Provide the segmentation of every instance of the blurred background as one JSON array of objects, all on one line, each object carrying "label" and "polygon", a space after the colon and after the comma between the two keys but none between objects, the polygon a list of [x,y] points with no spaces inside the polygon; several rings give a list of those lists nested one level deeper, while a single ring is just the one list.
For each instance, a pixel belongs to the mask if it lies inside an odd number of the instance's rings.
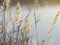
[{"label": "blurred background", "polygon": [[[50,4],[60,4],[60,0],[38,0],[38,3],[41,4],[47,3]],[[27,5],[31,4],[34,4],[36,0],[19,0],[21,4],[25,5],[29,4]],[[11,2],[14,2],[10,4],[13,5],[11,4],[15,5],[17,2],[17,0],[11,0]],[[3,0],[0,0],[0,4],[2,4]]]},{"label": "blurred background", "polygon": [[[53,19],[58,12],[59,10],[60,12],[60,7],[59,3],[60,5],[60,0],[19,0],[21,5],[22,5],[21,9],[21,13],[23,16],[24,19],[24,16],[28,14],[28,12],[27,14],[29,7],[31,10],[30,16],[31,14],[30,19],[30,20],[33,26],[35,24],[33,23],[34,21],[33,22],[34,18],[33,16],[35,11],[36,16],[40,15],[40,21],[37,25],[38,35],[39,42],[43,41],[41,40],[46,40],[47,38],[47,34],[48,30],[52,23]],[[60,45],[60,34],[59,36],[60,32],[60,21],[54,30],[49,41],[48,45]],[[32,26],[32,31],[31,29],[30,35],[34,34],[33,35],[33,44],[36,45],[36,35],[35,28],[36,27]],[[17,4],[17,0],[11,0],[11,6],[15,6],[13,7],[12,7],[8,10],[10,11],[11,10],[15,11],[16,7],[15,5]],[[0,0],[0,5],[2,5],[3,1],[4,0]],[[35,1],[37,1],[36,5],[35,2]],[[35,4],[35,8],[34,6]],[[33,5],[33,6],[32,7],[32,5]],[[38,6],[37,7],[37,5],[38,5]],[[0,8],[0,10],[1,10],[1,9]]]}]

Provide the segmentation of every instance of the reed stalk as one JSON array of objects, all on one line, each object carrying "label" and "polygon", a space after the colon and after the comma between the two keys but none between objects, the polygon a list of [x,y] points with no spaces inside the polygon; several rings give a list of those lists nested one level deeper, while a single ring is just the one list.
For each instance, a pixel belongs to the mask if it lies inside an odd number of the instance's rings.
[{"label": "reed stalk", "polygon": [[48,43],[53,31],[57,25],[59,21],[60,16],[60,12],[59,10],[56,16],[55,16],[52,24],[48,31],[48,36],[46,45],[48,45]]},{"label": "reed stalk", "polygon": [[37,28],[36,17],[34,12],[34,17],[35,25],[36,35],[37,41],[37,45],[39,45],[38,36]]}]

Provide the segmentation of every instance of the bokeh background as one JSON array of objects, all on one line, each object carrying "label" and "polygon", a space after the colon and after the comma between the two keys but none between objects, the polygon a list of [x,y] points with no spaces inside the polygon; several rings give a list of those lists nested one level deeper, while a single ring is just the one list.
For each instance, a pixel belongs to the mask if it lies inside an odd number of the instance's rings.
[{"label": "bokeh background", "polygon": [[[33,17],[34,13],[34,11],[36,15],[40,15],[40,21],[37,25],[38,33],[38,38],[40,43],[42,39],[43,40],[46,40],[47,38],[47,34],[48,30],[52,23],[54,17],[58,12],[59,10],[60,12],[60,0],[38,0],[38,4],[34,6],[35,2],[35,0],[20,0],[21,6],[21,13],[23,16],[24,17],[27,13],[29,8],[31,11],[31,12],[30,16],[31,14],[30,18],[32,18],[30,20],[32,24],[32,25],[34,25],[33,21],[34,22],[33,20],[35,19]],[[60,34],[59,36],[60,32],[60,22],[59,22],[53,32],[49,41],[48,45],[60,45]],[[35,35],[36,31],[35,33],[35,28],[36,27],[32,26],[32,28],[30,34],[32,35],[33,33],[33,44],[36,45],[36,33]],[[11,8],[8,10],[13,10],[14,11],[16,7],[15,6],[17,2],[17,0],[11,0]],[[3,1],[4,0],[0,0],[0,5],[2,5]],[[1,8],[0,10],[1,12]],[[12,6],[13,6],[13,7],[12,8]]]}]

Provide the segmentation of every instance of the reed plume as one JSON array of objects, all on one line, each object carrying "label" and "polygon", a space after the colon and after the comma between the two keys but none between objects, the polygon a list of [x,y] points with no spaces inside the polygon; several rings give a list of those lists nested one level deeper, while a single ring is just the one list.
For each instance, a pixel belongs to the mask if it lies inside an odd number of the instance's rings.
[{"label": "reed plume", "polygon": [[[7,11],[7,10],[10,4],[10,0],[4,0],[4,2],[2,6],[4,12],[4,15],[3,15],[3,24],[2,24],[2,30],[3,30],[3,45],[20,45],[21,44],[21,45],[28,45],[28,42],[30,38],[29,36],[29,34],[28,34],[31,28],[31,25],[29,20],[29,16],[30,16],[30,10],[27,16],[25,17],[25,19],[24,19],[24,25],[23,25],[23,29],[22,30],[20,29],[21,28],[20,26],[21,26],[21,22],[22,22],[21,12],[20,11],[21,11],[21,7],[20,7],[20,4],[18,0],[17,6],[16,6],[16,15],[14,16],[14,13],[11,11],[9,12],[9,19],[8,22],[6,22],[7,20],[5,21],[5,14],[6,12],[5,11]],[[9,32],[11,28],[12,29],[11,26],[13,26],[13,29],[14,31],[13,32],[12,31],[11,32]],[[25,31],[21,33],[21,31]],[[15,22],[17,22],[17,24]],[[15,28],[15,26],[17,27]],[[16,31],[15,29],[17,29]],[[7,32],[9,32],[8,34]],[[15,32],[17,32],[15,33]],[[12,35],[12,34],[14,34]],[[15,34],[17,34],[15,35]],[[38,21],[37,22],[38,22]],[[16,25],[15,24],[16,24]],[[17,25],[17,26],[16,26]],[[21,36],[20,36],[21,35]],[[13,36],[13,37],[12,37]]]},{"label": "reed plume", "polygon": [[48,34],[49,36],[59,21],[60,17],[60,10],[55,17],[51,26],[48,32]]},{"label": "reed plume", "polygon": [[8,9],[10,2],[10,0],[4,0],[3,5],[1,6],[3,10],[4,14],[3,12],[2,19],[2,26],[3,38],[3,44],[6,45],[6,32],[5,27],[6,29],[5,24],[6,24],[5,21],[5,14],[7,9]]},{"label": "reed plume", "polygon": [[6,29],[6,32],[9,32],[11,24],[11,21],[8,21],[5,29]]},{"label": "reed plume", "polygon": [[18,28],[17,33],[17,34],[16,37],[17,35],[16,40],[16,45],[18,45],[18,40],[20,28],[22,20],[21,17],[21,8],[20,10],[21,6],[20,8],[20,2],[18,0],[16,8],[16,20],[15,18],[16,23],[18,23],[19,24],[17,28]]},{"label": "reed plume", "polygon": [[9,32],[10,27],[14,22],[15,20],[13,12],[11,12],[13,11],[9,12],[10,19],[7,23],[6,28],[6,32]]},{"label": "reed plume", "polygon": [[4,2],[2,6],[1,6],[3,10],[4,10],[8,9],[10,4],[10,0],[4,0]]},{"label": "reed plume", "polygon": [[51,25],[55,25],[59,22],[60,16],[60,10],[55,17],[53,21],[53,24]]},{"label": "reed plume", "polygon": [[16,22],[20,22],[21,20],[21,16],[20,11],[21,11],[20,7],[21,9],[20,5],[19,0],[16,7]]},{"label": "reed plume", "polygon": [[29,32],[29,31],[31,28],[31,23],[30,25],[29,19],[30,11],[27,16],[25,18],[24,30],[24,32]]},{"label": "reed plume", "polygon": [[[53,30],[59,21],[60,17],[60,11],[58,11],[57,15],[55,17],[51,26],[48,31],[48,35],[47,42],[48,43],[49,40],[52,34]],[[47,45],[47,44],[46,44],[46,45]]]},{"label": "reed plume", "polygon": [[14,23],[15,21],[14,13],[11,11],[10,13],[9,11],[9,15],[10,17],[11,23]]}]

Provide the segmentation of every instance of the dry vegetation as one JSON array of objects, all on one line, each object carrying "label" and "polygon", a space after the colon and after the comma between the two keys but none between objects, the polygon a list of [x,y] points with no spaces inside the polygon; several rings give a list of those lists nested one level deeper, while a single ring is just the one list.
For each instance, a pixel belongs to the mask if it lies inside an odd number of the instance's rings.
[{"label": "dry vegetation", "polygon": [[[31,27],[33,26],[31,24],[29,20],[29,16],[30,16],[30,10],[24,20],[22,20],[22,16],[20,12],[21,8],[19,1],[17,2],[17,5],[16,5],[16,15],[14,15],[14,12],[12,11],[10,11],[8,16],[9,16],[9,20],[6,22],[6,17],[5,17],[5,14],[9,8],[10,6],[10,0],[4,0],[3,5],[1,7],[3,12],[3,15],[1,15],[2,16],[2,21],[0,22],[0,25],[1,25],[1,29],[0,29],[1,31],[0,31],[0,34],[1,36],[0,36],[0,45],[33,45],[31,37],[29,36],[29,33],[31,31]],[[46,45],[47,45],[51,36],[53,30],[57,24],[59,19],[59,16],[60,16],[59,14],[60,12],[59,11],[55,18],[54,18],[53,22],[50,28],[49,29],[47,34],[48,34],[47,42],[46,42]],[[37,45],[44,45],[45,42],[45,40],[43,40],[41,41],[41,44],[39,43],[39,41],[38,41],[37,24],[39,22],[39,18],[40,16],[38,16],[36,17],[35,13],[34,13],[34,21],[36,22],[34,23],[35,24],[35,30],[36,30]],[[37,1],[35,3],[37,3]],[[11,29],[12,26],[12,29]],[[23,23],[25,23],[23,24]],[[15,26],[17,26],[15,27]],[[11,31],[12,30],[12,31]]]},{"label": "dry vegetation", "polygon": [[[1,15],[2,16],[1,27],[2,28],[0,32],[0,34],[1,36],[0,36],[0,45],[31,45],[31,44],[33,45],[32,42],[30,41],[31,39],[30,39],[31,37],[29,37],[29,33],[31,29],[31,27],[32,26],[29,20],[29,16],[30,16],[30,10],[24,20],[22,20],[22,16],[21,13],[20,14],[21,6],[20,6],[20,2],[18,1],[16,6],[16,15],[14,15],[14,12],[12,11],[9,12],[8,16],[9,16],[9,20],[6,22],[6,15],[5,15],[10,6],[10,0],[4,0],[4,1],[1,7],[2,8],[3,15]],[[38,22],[38,20],[34,22]],[[11,29],[11,27],[13,28]],[[23,23],[25,23],[23,24]],[[36,23],[35,24],[36,25]],[[15,28],[17,28],[15,29]],[[37,39],[39,39],[37,38]],[[36,20],[36,19],[35,20]],[[16,26],[16,27],[15,26]]]}]

